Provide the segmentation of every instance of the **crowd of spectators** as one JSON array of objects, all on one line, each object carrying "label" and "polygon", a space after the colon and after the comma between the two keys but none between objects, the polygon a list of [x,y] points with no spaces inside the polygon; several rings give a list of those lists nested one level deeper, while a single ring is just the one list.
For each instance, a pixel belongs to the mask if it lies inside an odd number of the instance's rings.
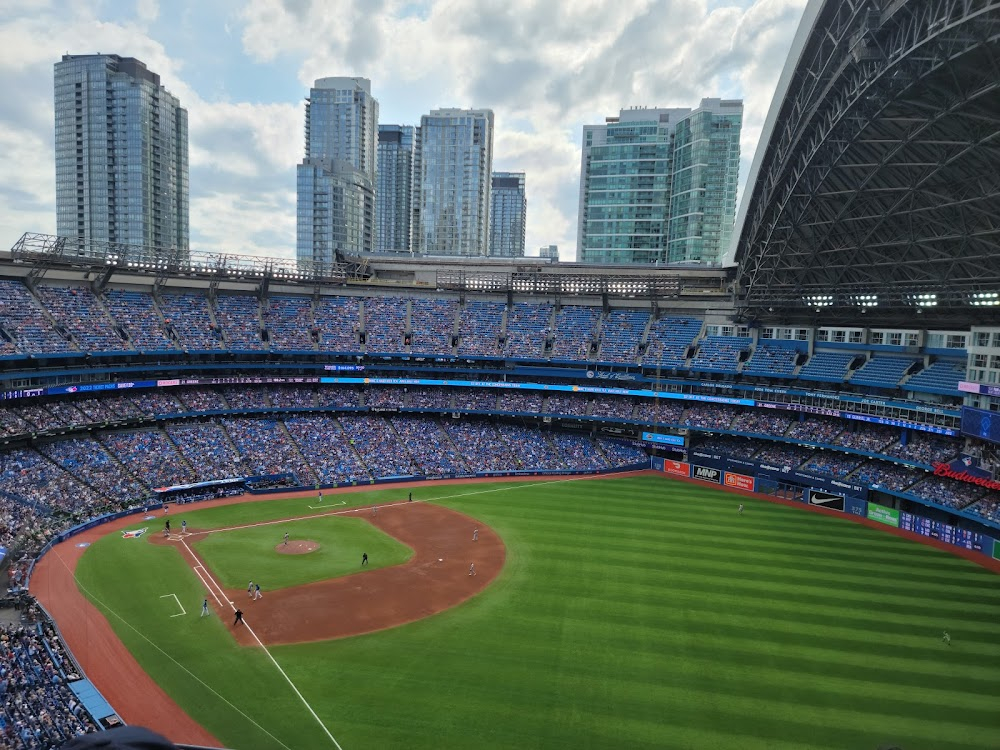
[{"label": "crowd of spectators", "polygon": [[87,397],[75,399],[71,404],[82,413],[82,421],[76,422],[79,424],[89,424],[115,421],[121,418],[114,409],[110,400]]},{"label": "crowd of spectators", "polygon": [[111,289],[104,292],[104,301],[114,319],[128,335],[134,348],[141,351],[167,351],[175,348],[171,339],[164,330],[163,321],[157,311],[151,294],[137,291]]},{"label": "crowd of spectators", "polygon": [[160,295],[159,304],[168,331],[172,331],[180,346],[185,350],[213,350],[224,348],[219,328],[212,320],[207,297],[199,294],[187,293],[171,293]]},{"label": "crowd of spectators", "polygon": [[869,461],[860,466],[856,471],[853,477],[861,483],[866,484],[872,487],[898,492],[906,491],[911,486],[926,476],[926,471],[880,461]]},{"label": "crowd of spectators", "polygon": [[397,298],[367,297],[364,302],[365,306],[365,330],[366,352],[380,354],[404,353],[404,348],[407,308],[406,300]]},{"label": "crowd of spectators", "polygon": [[755,434],[778,436],[784,435],[791,423],[790,418],[785,413],[756,409],[747,409],[736,414],[729,428],[734,431]]},{"label": "crowd of spectators", "polygon": [[591,416],[617,419],[622,420],[631,420],[635,404],[635,400],[629,397],[617,396],[608,396],[596,398],[590,403],[590,412]]},{"label": "crowd of spectators", "polygon": [[308,298],[278,296],[270,298],[263,309],[264,321],[269,333],[269,343],[271,351],[312,351],[315,347],[312,332],[316,329],[313,321],[312,304]]},{"label": "crowd of spectators", "polygon": [[414,460],[396,433],[385,419],[378,417],[345,415],[339,419],[350,444],[358,453],[374,478],[409,476],[420,473],[418,464]]},{"label": "crowd of spectators", "polygon": [[11,750],[45,750],[61,746],[74,737],[100,730],[66,684],[81,678],[49,622],[37,622],[29,625],[0,625],[0,745]]},{"label": "crowd of spectators", "polygon": [[195,387],[190,387],[175,391],[174,394],[183,407],[185,412],[202,412],[224,410],[230,408],[219,391],[211,388]]},{"label": "crowd of spectators", "polygon": [[404,405],[405,395],[404,389],[400,387],[384,386],[370,386],[364,390],[365,403],[368,408],[400,408]]},{"label": "crowd of spectators", "polygon": [[102,352],[121,351],[127,348],[122,337],[115,329],[115,325],[91,291],[85,287],[61,287],[40,285],[35,288],[39,298],[52,317],[68,331],[83,351]]},{"label": "crowd of spectators", "polygon": [[931,475],[926,477],[909,488],[906,492],[920,498],[956,509],[961,509],[981,499],[988,493],[986,489],[965,483]]},{"label": "crowd of spectators", "polygon": [[835,444],[870,453],[884,454],[886,447],[899,438],[899,431],[888,427],[863,423],[855,423],[838,435],[834,440]]},{"label": "crowd of spectators", "polygon": [[732,407],[712,404],[700,404],[694,407],[689,408],[683,419],[683,424],[690,427],[707,430],[729,430],[737,411]]},{"label": "crowd of spectators", "polygon": [[456,411],[496,411],[497,393],[492,389],[484,389],[460,388],[455,391],[453,403]]},{"label": "crowd of spectators", "polygon": [[508,445],[510,452],[516,459],[520,470],[541,470],[552,471],[567,468],[563,462],[559,452],[555,446],[547,439],[547,435],[537,429],[516,425],[502,425],[497,427],[497,431],[501,438]]},{"label": "crowd of spectators", "polygon": [[567,305],[560,308],[555,318],[554,337],[551,358],[583,361],[588,360],[591,342],[595,340],[601,313],[599,308],[589,306]]},{"label": "crowd of spectators", "polygon": [[443,424],[450,439],[464,456],[473,471],[491,471],[520,470],[524,468],[523,462],[503,438],[495,425],[485,422],[452,421]]},{"label": "crowd of spectators", "polygon": [[37,449],[68,473],[120,506],[126,506],[135,502],[140,502],[149,496],[148,490],[120,462],[116,461],[98,441],[91,437],[77,437],[41,444]]},{"label": "crowd of spectators", "polygon": [[266,397],[269,404],[274,407],[291,409],[310,408],[315,407],[315,391],[312,387],[306,386],[282,385],[272,385],[265,388]]},{"label": "crowd of spectators", "polygon": [[356,297],[321,297],[314,309],[316,333],[319,338],[319,347],[322,351],[359,353],[362,349],[359,341],[360,323],[360,300]]},{"label": "crowd of spectators", "polygon": [[548,393],[541,413],[551,414],[585,416],[587,413],[587,396],[580,394],[556,393]]},{"label": "crowd of spectators", "polygon": [[747,460],[752,458],[761,447],[761,442],[751,438],[740,436],[724,436],[701,437],[691,446],[691,450],[722,456],[730,456],[735,458]]},{"label": "crowd of spectators", "polygon": [[0,435],[5,436],[28,434],[35,431],[34,426],[22,417],[15,408],[0,408]]},{"label": "crowd of spectators", "polygon": [[986,519],[995,523],[1000,523],[1000,500],[995,493],[990,493],[973,506],[966,508],[967,511],[981,516]]},{"label": "crowd of spectators", "polygon": [[203,481],[234,478],[244,476],[246,472],[241,458],[222,428],[214,422],[193,424],[167,425],[166,430],[172,441],[196,472],[197,481]]},{"label": "crowd of spectators", "polygon": [[351,481],[366,482],[370,479],[370,475],[357,454],[350,446],[343,431],[332,416],[324,415],[293,416],[284,420],[288,432],[296,442],[301,453],[312,468],[321,484],[325,485]]},{"label": "crowd of spectators", "polygon": [[226,348],[235,351],[258,351],[264,348],[260,334],[260,309],[258,297],[250,295],[225,294],[216,296],[215,318],[222,330],[226,343]]},{"label": "crowd of spectators", "polygon": [[41,403],[31,403],[12,407],[13,410],[25,421],[33,427],[32,432],[56,429],[69,426],[46,409]]},{"label": "crowd of spectators", "polygon": [[634,414],[635,419],[646,425],[681,425],[686,405],[684,401],[656,397],[640,399]]},{"label": "crowd of spectators", "polygon": [[819,416],[807,416],[794,423],[788,433],[788,437],[805,442],[824,444],[833,444],[837,435],[843,430],[843,422],[834,418]]},{"label": "crowd of spectators", "polygon": [[43,312],[42,308],[24,285],[20,281],[0,279],[0,326],[14,338],[14,342],[4,341],[0,347],[0,354],[7,355],[18,353],[39,353],[70,352],[75,350],[73,344],[55,330]]},{"label": "crowd of spectators", "polygon": [[159,390],[150,389],[138,394],[128,396],[132,403],[137,409],[141,416],[148,418],[164,415],[178,414],[187,411],[171,393]]},{"label": "crowd of spectators", "polygon": [[497,410],[507,412],[535,414],[542,412],[543,399],[542,392],[516,389],[499,389]]},{"label": "crowd of spectators", "polygon": [[601,343],[598,360],[603,362],[632,363],[637,362],[639,345],[649,320],[649,315],[646,311],[623,309],[616,309],[608,313],[601,327]]},{"label": "crowd of spectators", "polygon": [[107,433],[100,437],[101,442],[116,458],[138,478],[150,487],[154,488],[189,483],[197,481],[195,472],[180,454],[164,432],[153,429],[136,431],[127,431]]},{"label": "crowd of spectators", "polygon": [[458,355],[496,357],[499,353],[499,340],[502,330],[505,305],[499,302],[468,300],[460,314]]},{"label": "crowd of spectators", "polygon": [[426,388],[410,388],[408,391],[408,407],[416,409],[450,409],[452,400],[452,392],[444,388],[432,387]]},{"label": "crowd of spectators", "polygon": [[322,385],[317,389],[315,398],[317,406],[334,407],[360,407],[359,393],[358,389],[350,386],[340,386]]},{"label": "crowd of spectators", "polygon": [[[551,432],[547,436],[566,469],[588,471],[603,469],[608,467],[609,461],[605,459],[605,454],[595,447],[594,441],[588,436],[557,432]],[[614,463],[614,449],[609,449],[608,459]]]},{"label": "crowd of spectators", "polygon": [[552,313],[552,305],[519,302],[514,304],[513,309],[508,310],[506,332],[506,338],[504,351],[507,356],[538,359],[542,357],[544,343],[551,332],[549,327]]},{"label": "crowd of spectators", "polygon": [[435,421],[422,418],[395,416],[388,419],[402,443],[413,457],[420,469],[419,473],[431,476],[469,471],[466,461]]},{"label": "crowd of spectators", "polygon": [[762,444],[757,452],[753,457],[757,461],[774,465],[784,468],[793,469],[799,467],[813,456],[815,451],[795,445],[769,442]]},{"label": "crowd of spectators", "polygon": [[891,445],[882,452],[888,455],[909,461],[931,466],[940,462],[949,462],[959,454],[961,449],[961,442],[955,439],[929,435],[921,432],[910,430],[905,447],[901,442]]},{"label": "crowd of spectators", "polygon": [[647,455],[641,446],[631,442],[599,437],[596,442],[600,449],[607,458],[610,466],[619,467],[644,463],[647,459]]},{"label": "crowd of spectators", "polygon": [[272,475],[287,473],[293,474],[301,485],[311,486],[316,483],[315,475],[297,447],[294,441],[290,440],[284,426],[280,421],[270,418],[245,418],[228,417],[220,419],[220,424],[225,428],[242,459],[241,465],[248,476]]},{"label": "crowd of spectators", "polygon": [[230,409],[242,410],[243,409],[258,409],[267,408],[266,394],[262,389],[256,388],[249,388],[238,386],[222,386],[220,391]]},{"label": "crowd of spectators", "polygon": [[813,453],[803,466],[805,470],[818,474],[842,479],[855,470],[863,461],[862,457],[851,454],[820,450]]},{"label": "crowd of spectators", "polygon": [[450,356],[453,352],[452,342],[458,306],[457,300],[424,299],[412,299],[410,307],[411,346],[410,351],[414,354],[427,354],[443,356]]}]

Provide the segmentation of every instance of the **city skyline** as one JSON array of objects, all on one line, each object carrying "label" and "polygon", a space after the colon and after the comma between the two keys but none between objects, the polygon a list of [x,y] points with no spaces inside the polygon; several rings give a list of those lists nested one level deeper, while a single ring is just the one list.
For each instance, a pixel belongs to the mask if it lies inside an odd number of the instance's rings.
[{"label": "city skyline", "polygon": [[635,105],[682,105],[709,94],[746,100],[741,162],[744,176],[805,0],[593,3],[584,8],[568,3],[531,3],[525,7],[484,9],[471,2],[396,4],[350,11],[355,24],[321,5],[295,7],[267,0],[212,4],[139,2],[129,6],[55,0],[42,7],[21,2],[0,11],[0,36],[6,43],[0,59],[0,81],[10,95],[0,109],[0,172],[0,245],[8,247],[25,231],[56,232],[51,69],[63,53],[110,51],[144,60],[190,113],[191,247],[201,251],[294,256],[296,165],[301,159],[302,98],[315,78],[333,73],[366,75],[382,105],[382,122],[414,123],[433,106],[481,106],[496,111],[495,171],[527,170],[531,188],[527,248],[532,256],[540,246],[559,244],[564,261],[575,259],[581,126],[620,108]]}]

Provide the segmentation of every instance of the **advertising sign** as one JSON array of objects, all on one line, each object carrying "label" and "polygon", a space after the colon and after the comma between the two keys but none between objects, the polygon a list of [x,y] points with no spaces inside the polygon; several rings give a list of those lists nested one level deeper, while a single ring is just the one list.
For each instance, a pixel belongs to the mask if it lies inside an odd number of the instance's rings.
[{"label": "advertising sign", "polygon": [[809,491],[809,503],[812,505],[832,509],[843,512],[844,510],[844,496],[836,494],[814,490]]},{"label": "advertising sign", "polygon": [[899,527],[899,511],[897,510],[875,504],[870,502],[868,506],[867,518],[888,525],[895,527]]},{"label": "advertising sign", "polygon": [[678,476],[688,477],[690,473],[690,466],[688,463],[672,460],[664,459],[662,467],[662,471],[668,474]]},{"label": "advertising sign", "polygon": [[680,446],[684,446],[684,439],[682,436],[672,435],[650,432],[642,432],[642,440],[648,442],[667,445]]},{"label": "advertising sign", "polygon": [[703,481],[715,483],[721,483],[722,473],[721,469],[696,465],[693,464],[691,477]]},{"label": "advertising sign", "polygon": [[725,472],[724,477],[724,482],[725,486],[743,490],[754,491],[754,477],[736,473],[729,472]]}]

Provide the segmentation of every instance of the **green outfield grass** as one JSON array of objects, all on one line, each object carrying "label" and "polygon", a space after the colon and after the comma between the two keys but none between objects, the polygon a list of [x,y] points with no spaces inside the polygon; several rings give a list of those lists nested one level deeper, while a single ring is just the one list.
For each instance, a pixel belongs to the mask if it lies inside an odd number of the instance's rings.
[{"label": "green outfield grass", "polygon": [[[432,498],[494,527],[508,546],[507,566],[492,587],[460,607],[411,625],[356,638],[271,649],[275,658],[346,750],[377,748],[738,748],[742,750],[871,750],[892,742],[908,750],[981,750],[1000,747],[1000,577],[952,555],[838,518],[726,494],[719,490],[647,476],[544,484],[452,485],[414,489],[414,500]],[[173,549],[112,535],[97,542],[83,555],[78,574],[86,593],[113,612],[108,618],[141,663],[187,711],[232,748],[320,748],[333,746],[260,650],[235,647],[225,623],[196,617],[202,587]],[[263,503],[186,514],[192,526],[314,513],[302,500]],[[189,604],[187,617],[170,618],[168,592]],[[370,502],[371,495],[346,496],[347,502]],[[954,637],[950,647],[940,642],[943,628]]]},{"label": "green outfield grass", "polygon": [[[193,546],[223,586],[234,588],[245,586],[246,580],[251,579],[266,591],[279,589],[359,572],[363,552],[369,555],[369,570],[405,563],[412,555],[412,550],[360,518],[330,516],[215,532],[196,539]],[[318,542],[320,548],[307,554],[295,555],[283,554],[274,548],[281,546],[286,532],[291,540],[308,540]]]}]

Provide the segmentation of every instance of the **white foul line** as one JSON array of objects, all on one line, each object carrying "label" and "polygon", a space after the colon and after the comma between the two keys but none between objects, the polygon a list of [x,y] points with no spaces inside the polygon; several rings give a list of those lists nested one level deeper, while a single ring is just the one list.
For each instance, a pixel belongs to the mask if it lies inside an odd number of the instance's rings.
[{"label": "white foul line", "polygon": [[[243,623],[266,655],[282,675],[295,693],[338,750],[344,750],[341,746],[284,670],[278,663],[273,656],[244,618]],[[221,587],[207,569],[202,568],[206,577],[221,591]],[[193,559],[197,559],[185,540],[180,541]],[[232,602],[227,602],[234,612],[236,608]]]},{"label": "white foul line", "polygon": [[186,615],[186,611],[176,595],[172,593],[164,595],[159,598],[166,598],[173,597],[181,611],[179,614],[170,615],[174,617]]},{"label": "white foul line", "polygon": [[168,659],[174,664],[254,726],[259,729],[283,748],[291,750],[288,746],[235,705],[224,697],[158,645],[87,589],[58,552],[52,551],[67,570],[80,589],[97,605],[113,616]]},{"label": "white foul line", "polygon": [[310,505],[306,506],[311,509],[320,509],[328,507],[343,506],[347,504],[346,501],[342,501],[338,503],[330,503],[322,505],[316,506]]}]

